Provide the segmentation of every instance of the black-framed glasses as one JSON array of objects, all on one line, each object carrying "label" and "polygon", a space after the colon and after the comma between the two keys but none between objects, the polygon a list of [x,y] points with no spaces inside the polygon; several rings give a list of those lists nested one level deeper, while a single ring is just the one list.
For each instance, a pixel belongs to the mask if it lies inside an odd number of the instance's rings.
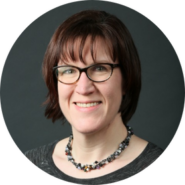
[{"label": "black-framed glasses", "polygon": [[119,67],[121,65],[117,64],[103,63],[98,63],[85,68],[80,68],[75,66],[67,65],[63,66],[59,66],[53,67],[54,72],[59,82],[66,84],[72,84],[78,81],[82,72],[85,72],[87,76],[91,81],[96,82],[103,82],[109,79],[111,76],[115,67]]}]

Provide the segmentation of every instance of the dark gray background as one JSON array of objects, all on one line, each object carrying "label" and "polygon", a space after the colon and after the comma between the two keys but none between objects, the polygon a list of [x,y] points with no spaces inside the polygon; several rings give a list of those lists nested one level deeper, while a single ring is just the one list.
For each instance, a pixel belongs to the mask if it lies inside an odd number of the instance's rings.
[{"label": "dark gray background", "polygon": [[61,139],[69,136],[71,130],[68,124],[62,125],[61,121],[58,121],[54,124],[49,120],[44,117],[44,107],[42,104],[47,94],[47,90],[42,77],[41,68],[43,57],[48,43],[52,35],[58,26],[67,18],[71,15],[77,12],[88,9],[93,9],[104,10],[119,17],[128,28],[132,35],[140,56],[142,68],[142,89],[137,110],[129,123],[134,129],[135,134],[147,140],[152,142],[165,149],[173,137],[176,131],[181,118],[184,102],[184,84],[182,70],[177,56],[173,48],[163,33],[151,22],[148,19],[137,12],[121,5],[107,2],[95,1],[83,1],[69,4],[59,7],[47,13],[40,17],[35,21],[22,33],[13,46],[9,54],[4,67],[1,84],[1,100],[3,115],[9,131],[13,139],[22,152],[48,143],[56,139]]}]

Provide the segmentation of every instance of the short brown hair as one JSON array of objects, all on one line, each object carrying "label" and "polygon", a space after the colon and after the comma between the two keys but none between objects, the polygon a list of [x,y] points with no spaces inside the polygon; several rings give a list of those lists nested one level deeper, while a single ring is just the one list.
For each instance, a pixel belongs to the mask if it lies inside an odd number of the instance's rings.
[{"label": "short brown hair", "polygon": [[57,80],[53,72],[53,67],[57,65],[62,56],[62,58],[66,59],[67,55],[74,61],[76,60],[74,53],[74,43],[76,39],[80,38],[81,40],[79,51],[79,58],[84,63],[82,54],[85,42],[87,37],[91,35],[91,55],[94,60],[94,56],[93,45],[96,38],[99,37],[103,38],[107,45],[110,50],[110,55],[114,63],[117,59],[121,66],[121,70],[124,81],[124,88],[125,94],[123,98],[119,112],[121,112],[121,116],[125,125],[130,120],[136,109],[140,92],[141,86],[141,73],[140,62],[137,50],[133,41],[131,35],[125,25],[115,16],[108,13],[104,11],[90,10],[86,10],[75,14],[70,17],[59,26],[52,37],[46,51],[43,63],[43,75],[47,86],[49,91],[45,102],[46,106],[45,115],[48,119],[51,118],[53,122],[61,118],[65,118],[60,108],[59,103],[57,88]]}]

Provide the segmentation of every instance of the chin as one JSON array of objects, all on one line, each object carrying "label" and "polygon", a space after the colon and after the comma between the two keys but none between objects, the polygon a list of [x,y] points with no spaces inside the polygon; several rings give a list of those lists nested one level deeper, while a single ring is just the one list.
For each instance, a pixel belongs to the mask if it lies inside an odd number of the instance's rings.
[{"label": "chin", "polygon": [[82,121],[79,125],[79,121],[77,124],[73,124],[72,126],[77,132],[85,134],[90,134],[95,133],[102,129],[102,123],[101,125],[97,123],[93,122],[88,122],[88,123],[87,125],[87,120],[84,124]]}]

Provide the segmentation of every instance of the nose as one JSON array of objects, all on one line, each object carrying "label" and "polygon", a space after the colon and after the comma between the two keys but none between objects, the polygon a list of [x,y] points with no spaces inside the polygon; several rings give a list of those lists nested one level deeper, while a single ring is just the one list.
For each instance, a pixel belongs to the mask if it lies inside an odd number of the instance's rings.
[{"label": "nose", "polygon": [[82,72],[80,77],[76,84],[76,86],[75,91],[79,94],[84,95],[88,95],[93,93],[95,89],[95,88],[92,81],[88,78],[85,72]]}]

